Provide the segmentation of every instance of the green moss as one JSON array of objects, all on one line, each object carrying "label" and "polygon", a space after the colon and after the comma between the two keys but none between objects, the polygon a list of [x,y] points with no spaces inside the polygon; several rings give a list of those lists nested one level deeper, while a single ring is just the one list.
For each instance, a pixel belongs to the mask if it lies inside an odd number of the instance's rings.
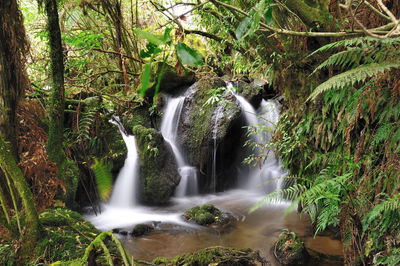
[{"label": "green moss", "polygon": [[304,242],[293,232],[285,231],[280,234],[278,239],[275,245],[275,249],[274,253],[278,260],[280,262],[286,265],[289,264],[303,264],[307,259],[307,254]]},{"label": "green moss", "polygon": [[180,255],[170,259],[159,257],[153,260],[152,263],[156,265],[220,265],[257,265],[265,262],[260,256],[258,252],[253,251],[250,249],[240,249],[220,247],[211,247],[189,254]]},{"label": "green moss", "polygon": [[39,218],[44,230],[42,239],[39,244],[40,254],[44,261],[50,262],[59,261],[67,261],[77,259],[82,257],[86,248],[99,232],[92,224],[84,220],[80,214],[71,210],[58,208],[59,209],[45,210],[39,214]]},{"label": "green moss", "polygon": [[168,152],[168,148],[165,143],[161,133],[152,128],[146,128],[140,125],[138,125],[133,128],[133,133],[136,137],[140,162],[140,197],[142,201],[151,204],[165,204],[173,194],[175,187],[179,181],[179,176],[176,167],[174,158],[172,154]]},{"label": "green moss", "polygon": [[197,224],[202,225],[209,225],[215,222],[221,217],[222,213],[221,211],[211,204],[205,204],[201,206],[196,206],[192,208],[185,212],[184,216],[186,219],[195,221]]}]

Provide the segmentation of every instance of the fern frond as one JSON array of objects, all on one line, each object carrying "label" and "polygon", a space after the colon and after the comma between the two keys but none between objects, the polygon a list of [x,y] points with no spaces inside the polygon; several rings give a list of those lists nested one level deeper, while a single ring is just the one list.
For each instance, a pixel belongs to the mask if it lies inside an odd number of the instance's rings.
[{"label": "fern frond", "polygon": [[337,75],[329,79],[323,83],[318,86],[311,94],[307,100],[313,100],[321,93],[331,89],[340,87],[343,88],[352,85],[356,83],[365,81],[367,78],[383,72],[392,68],[400,68],[400,62],[385,62],[380,64],[376,63],[367,64],[347,71]]},{"label": "fern frond", "polygon": [[365,233],[371,223],[375,220],[382,216],[384,212],[391,211],[400,211],[400,194],[397,194],[393,196],[393,197],[386,200],[377,205],[365,216],[363,224],[363,230]]},{"label": "fern frond", "polygon": [[100,198],[104,201],[108,200],[111,194],[112,188],[112,179],[111,168],[112,168],[111,164],[106,164],[101,160],[102,161],[98,161],[95,157],[95,162],[91,167],[95,175],[98,190]]},{"label": "fern frond", "polygon": [[312,75],[323,68],[331,66],[340,66],[344,67],[349,66],[356,64],[359,64],[362,58],[363,58],[364,50],[361,48],[355,47],[357,48],[352,48],[348,50],[342,51],[332,55],[315,69],[310,75]]},{"label": "fern frond", "polygon": [[363,38],[357,37],[359,38],[347,39],[341,40],[336,42],[330,43],[318,49],[309,55],[308,57],[310,57],[318,53],[325,52],[332,49],[336,48],[349,47],[366,47],[371,48],[376,47],[380,45],[388,46],[392,45],[400,45],[400,38],[395,38],[379,39],[371,37],[361,37]]},{"label": "fern frond", "polygon": [[299,184],[295,184],[285,189],[281,189],[279,188],[272,192],[267,195],[259,201],[250,209],[249,213],[251,213],[258,209],[263,205],[267,204],[268,203],[276,203],[284,201],[285,199],[289,200],[293,200],[292,201],[297,203],[296,198],[300,192],[305,191],[307,188],[303,185]]}]

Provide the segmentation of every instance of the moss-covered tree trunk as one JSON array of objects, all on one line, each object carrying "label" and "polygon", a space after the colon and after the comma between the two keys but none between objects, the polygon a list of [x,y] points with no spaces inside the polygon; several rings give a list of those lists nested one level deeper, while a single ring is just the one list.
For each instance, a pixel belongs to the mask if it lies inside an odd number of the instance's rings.
[{"label": "moss-covered tree trunk", "polygon": [[66,175],[67,162],[63,144],[64,119],[65,99],[64,76],[64,60],[59,21],[57,2],[56,0],[45,0],[45,10],[47,17],[47,26],[49,37],[49,41],[51,65],[52,95],[50,110],[49,109],[50,119],[47,146],[47,153],[49,159],[57,164],[59,176],[64,183],[66,189],[66,193],[63,200],[69,205],[73,204],[75,192],[74,181]]},{"label": "moss-covered tree trunk", "polygon": [[8,176],[12,181],[18,194],[22,201],[22,205],[25,211],[25,229],[21,237],[21,247],[17,254],[21,264],[28,260],[34,252],[38,240],[40,235],[38,215],[34,204],[33,195],[22,173],[5,141],[0,136],[0,167],[7,177]]},{"label": "moss-covered tree trunk", "polygon": [[61,33],[59,25],[59,20],[56,0],[47,0],[45,6],[45,8],[48,20],[47,25],[49,36],[50,55],[51,63],[52,96],[50,115],[50,121],[47,147],[47,151],[49,159],[57,164],[58,168],[62,165],[65,159],[65,155],[63,149],[64,107],[64,74],[63,53],[61,39]]}]

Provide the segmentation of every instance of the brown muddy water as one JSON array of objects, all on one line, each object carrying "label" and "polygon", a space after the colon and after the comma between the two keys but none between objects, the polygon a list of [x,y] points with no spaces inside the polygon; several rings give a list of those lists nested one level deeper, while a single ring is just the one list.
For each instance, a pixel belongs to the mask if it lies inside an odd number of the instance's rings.
[{"label": "brown muddy water", "polygon": [[[282,230],[286,228],[294,232],[303,239],[308,250],[319,255],[322,259],[309,261],[308,265],[341,265],[340,261],[335,260],[336,256],[342,256],[342,245],[340,241],[328,236],[318,236],[314,238],[309,217],[304,216],[300,217],[297,212],[288,213],[285,217],[284,212],[290,203],[268,204],[249,214],[250,208],[262,197],[245,191],[236,190],[215,195],[207,195],[174,199],[171,206],[160,208],[148,208],[146,213],[148,221],[156,224],[156,231],[141,237],[132,237],[120,236],[126,248],[135,258],[150,261],[159,256],[170,258],[185,253],[190,253],[207,247],[216,246],[243,248],[250,248],[260,251],[261,255],[274,265],[279,265],[273,255],[273,245]],[[223,229],[202,227],[187,223],[180,216],[185,210],[200,204],[211,203],[223,211],[233,214],[237,220],[232,226]],[[137,215],[132,214],[131,219],[137,221],[141,215],[140,211]],[[125,223],[123,228],[132,228]],[[175,215],[173,220],[171,215]]]}]

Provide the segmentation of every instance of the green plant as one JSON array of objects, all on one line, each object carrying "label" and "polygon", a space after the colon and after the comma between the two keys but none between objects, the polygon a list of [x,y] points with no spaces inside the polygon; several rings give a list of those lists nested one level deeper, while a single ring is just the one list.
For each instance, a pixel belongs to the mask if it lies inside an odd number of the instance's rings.
[{"label": "green plant", "polygon": [[310,56],[333,49],[344,48],[345,50],[334,54],[318,66],[313,73],[319,71],[323,68],[334,66],[338,66],[348,70],[334,76],[316,87],[308,99],[315,99],[321,93],[328,90],[336,88],[350,86],[364,82],[369,78],[393,68],[400,68],[400,57],[398,50],[400,47],[400,38],[394,38],[380,39],[369,37],[348,39],[328,44],[316,50]]},{"label": "green plant", "polygon": [[94,162],[91,166],[91,168],[93,171],[95,175],[97,186],[98,191],[100,199],[104,201],[108,200],[111,194],[112,188],[112,176],[111,171],[112,167],[112,163],[105,163],[103,160],[99,161],[95,157]]},{"label": "green plant", "polygon": [[153,98],[156,99],[163,74],[164,67],[171,53],[171,47],[176,55],[180,66],[186,65],[194,67],[202,65],[203,61],[202,55],[181,41],[174,45],[171,35],[172,28],[166,27],[163,35],[156,35],[152,33],[138,29],[133,29],[134,33],[138,36],[147,40],[146,50],[141,50],[140,55],[143,58],[150,58],[149,62],[145,64],[143,73],[141,77],[141,87],[139,93],[143,96],[147,90],[151,86],[150,82],[151,74],[151,66],[155,58],[158,54],[163,53],[162,60],[163,64],[157,80],[154,96]]}]

